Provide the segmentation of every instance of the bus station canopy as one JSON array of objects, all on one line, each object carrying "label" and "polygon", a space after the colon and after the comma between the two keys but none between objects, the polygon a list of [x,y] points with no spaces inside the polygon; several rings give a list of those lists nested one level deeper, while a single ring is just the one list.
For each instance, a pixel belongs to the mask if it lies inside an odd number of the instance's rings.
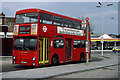
[{"label": "bus station canopy", "polygon": [[104,39],[112,39],[112,37],[108,36],[110,35],[104,34],[99,37],[97,38],[101,39],[102,36],[103,38]]},{"label": "bus station canopy", "polygon": [[91,41],[101,41],[102,36],[105,42],[106,41],[120,41],[120,38],[113,38],[106,34],[101,35],[100,37],[96,38],[91,38]]}]

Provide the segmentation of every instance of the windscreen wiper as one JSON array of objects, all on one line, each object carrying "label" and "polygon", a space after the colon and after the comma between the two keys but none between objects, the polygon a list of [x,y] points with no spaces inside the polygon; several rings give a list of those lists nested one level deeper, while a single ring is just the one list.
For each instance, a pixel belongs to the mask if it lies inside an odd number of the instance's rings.
[{"label": "windscreen wiper", "polygon": [[26,46],[23,47],[27,48],[25,49],[31,52],[30,48],[29,50]]}]

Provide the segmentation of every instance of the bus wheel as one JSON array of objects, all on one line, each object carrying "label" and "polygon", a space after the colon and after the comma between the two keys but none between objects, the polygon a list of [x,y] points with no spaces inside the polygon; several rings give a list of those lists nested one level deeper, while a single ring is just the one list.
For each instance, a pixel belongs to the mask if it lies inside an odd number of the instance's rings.
[{"label": "bus wheel", "polygon": [[56,55],[55,54],[52,58],[51,62],[53,65],[57,65],[59,62],[58,56]]},{"label": "bus wheel", "polygon": [[80,62],[86,62],[84,53],[81,53],[80,58]]}]

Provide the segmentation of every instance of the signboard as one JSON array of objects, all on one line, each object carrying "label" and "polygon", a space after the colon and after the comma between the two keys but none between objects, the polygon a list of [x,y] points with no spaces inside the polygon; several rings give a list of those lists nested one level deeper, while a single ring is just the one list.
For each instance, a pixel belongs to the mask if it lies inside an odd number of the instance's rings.
[{"label": "signboard", "polygon": [[25,31],[26,30],[26,26],[20,26],[20,31]]},{"label": "signboard", "polygon": [[30,32],[30,26],[20,26],[19,29],[20,33],[19,31],[19,34],[29,34]]},{"label": "signboard", "polygon": [[64,27],[57,27],[57,33],[66,34],[74,35],[83,36],[84,31],[82,30],[73,29]]},{"label": "signboard", "polygon": [[82,29],[86,29],[86,25],[87,27],[86,22],[86,21],[82,21]]}]

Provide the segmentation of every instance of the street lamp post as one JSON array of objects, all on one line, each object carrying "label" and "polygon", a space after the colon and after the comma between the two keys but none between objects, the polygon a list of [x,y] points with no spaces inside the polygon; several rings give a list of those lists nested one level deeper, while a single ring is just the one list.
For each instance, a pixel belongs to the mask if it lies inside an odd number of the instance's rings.
[{"label": "street lamp post", "polygon": [[90,47],[89,40],[89,29],[88,22],[89,18],[87,17],[86,16],[86,21],[87,33],[87,38],[86,45],[87,49],[86,47],[87,51],[86,49],[87,57],[87,61],[86,61],[88,65],[89,59],[89,49],[90,51],[89,45]]},{"label": "street lamp post", "polygon": [[[114,46],[116,49],[116,33],[113,35],[115,36],[114,39],[115,39]],[[114,18],[115,17],[110,18],[113,20]],[[116,53],[116,52],[115,51],[115,53]]]},{"label": "street lamp post", "polygon": [[[102,47],[101,55],[103,56],[103,42],[104,44],[103,32],[104,22],[103,24],[104,20],[103,22],[104,18],[104,7],[101,2],[99,2],[97,3],[101,6],[95,6],[99,8],[102,7],[102,35],[101,39]],[[112,6],[114,4],[109,4],[106,6]]]}]

